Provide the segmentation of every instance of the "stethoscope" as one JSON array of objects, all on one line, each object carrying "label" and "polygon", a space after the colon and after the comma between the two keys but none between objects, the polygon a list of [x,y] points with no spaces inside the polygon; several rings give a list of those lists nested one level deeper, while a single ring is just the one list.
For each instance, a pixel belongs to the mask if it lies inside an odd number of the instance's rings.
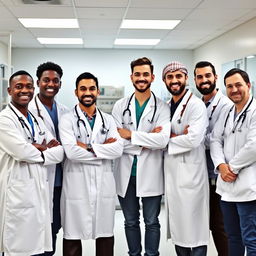
[{"label": "stethoscope", "polygon": [[[8,105],[13,112],[15,114],[19,121],[22,127],[27,135],[28,140],[32,140],[32,143],[35,143],[36,141],[33,134],[30,130],[28,126],[23,118],[23,117],[18,116],[18,115],[9,103]],[[45,132],[41,130],[41,129],[37,120],[33,114],[29,111],[28,112],[33,118],[34,122],[37,126],[39,131],[39,135],[41,136],[45,135]],[[28,132],[28,133],[26,132],[27,130]],[[29,132],[29,136],[28,134]]]},{"label": "stethoscope", "polygon": [[[185,104],[184,104],[182,109],[180,113],[179,119],[177,121],[178,124],[181,124],[181,120],[187,106],[189,101],[191,98],[193,94],[191,93]],[[170,120],[171,122],[172,120],[172,116]]]},{"label": "stethoscope", "polygon": [[39,117],[43,120],[44,120],[44,119],[40,112],[39,106],[37,100],[37,96],[34,98],[37,111]]},{"label": "stethoscope", "polygon": [[220,101],[220,99],[219,99],[216,105],[213,106],[212,109],[209,119],[210,122],[212,119],[213,114],[218,105]]},{"label": "stethoscope", "polygon": [[[129,125],[132,125],[133,123],[131,119],[131,111],[130,109],[131,101],[134,95],[134,92],[130,97],[128,101],[128,103],[126,109],[124,110],[122,116],[123,114],[123,119],[126,114],[128,111],[128,117],[129,115],[130,122],[126,123]],[[152,92],[151,92],[154,98],[154,110],[151,120],[148,119],[148,122],[152,124],[156,114],[157,108],[157,102],[155,94]],[[122,124],[125,124],[123,121]]]},{"label": "stethoscope", "polygon": [[[241,123],[238,129],[237,130],[239,132],[243,131],[242,130],[241,128],[245,120],[247,113],[248,110],[253,100],[253,96],[249,103],[245,109],[240,115],[235,125],[232,130],[232,133],[235,133],[236,129],[240,121],[241,121]],[[224,125],[224,127],[223,134],[226,127],[227,123],[227,122],[229,118],[230,114],[234,107],[234,104],[229,111],[228,115],[227,115]]]},{"label": "stethoscope", "polygon": [[[87,127],[84,120],[82,119],[81,118],[79,114],[77,108],[77,104],[75,107],[75,110],[77,118],[77,125],[79,132],[78,138],[81,138],[80,123],[82,123],[86,130],[87,136],[88,137],[89,137],[89,133],[88,132]],[[98,108],[98,111],[101,117],[102,123],[102,127],[100,131],[103,135],[108,133],[109,129],[106,128],[104,119],[102,114],[100,110]]]}]

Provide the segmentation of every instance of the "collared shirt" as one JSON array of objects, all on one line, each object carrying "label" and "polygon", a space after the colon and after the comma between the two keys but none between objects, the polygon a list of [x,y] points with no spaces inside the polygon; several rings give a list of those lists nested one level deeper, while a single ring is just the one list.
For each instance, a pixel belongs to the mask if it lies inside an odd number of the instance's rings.
[{"label": "collared shirt", "polygon": [[89,123],[92,130],[93,130],[93,128],[95,123],[96,115],[96,111],[91,117],[85,112],[83,112]]}]

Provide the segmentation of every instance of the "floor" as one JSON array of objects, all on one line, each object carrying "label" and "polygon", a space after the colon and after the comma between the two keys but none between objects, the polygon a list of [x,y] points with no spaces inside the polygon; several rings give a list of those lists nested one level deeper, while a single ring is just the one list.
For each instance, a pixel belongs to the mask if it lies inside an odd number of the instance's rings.
[{"label": "floor", "polygon": [[[123,256],[128,255],[128,251],[123,227],[124,223],[123,215],[121,210],[116,210],[115,221],[116,219],[114,231],[115,239],[115,256]],[[160,254],[162,256],[176,256],[175,252],[174,247],[171,240],[166,241],[166,233],[165,218],[164,205],[161,210],[160,217],[161,229]],[[94,240],[88,240],[83,242],[83,256],[91,256],[95,255]],[[57,246],[57,250],[55,255],[60,256],[62,255],[62,231],[58,235]],[[218,256],[212,240],[211,239],[208,248],[208,252],[207,256]],[[143,225],[141,225],[142,229],[142,232],[144,232]]]}]

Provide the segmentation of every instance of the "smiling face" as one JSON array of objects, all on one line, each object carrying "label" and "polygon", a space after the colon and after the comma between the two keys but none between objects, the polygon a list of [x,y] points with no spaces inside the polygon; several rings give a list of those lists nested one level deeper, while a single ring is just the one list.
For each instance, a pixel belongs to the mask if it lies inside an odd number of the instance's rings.
[{"label": "smiling face", "polygon": [[239,73],[235,73],[234,75],[230,76],[225,79],[226,89],[227,96],[237,105],[244,106],[248,100],[250,96],[250,89],[251,85],[250,83],[246,83],[243,78]]},{"label": "smiling face", "polygon": [[164,81],[169,92],[174,96],[178,96],[182,94],[184,92],[186,85],[188,77],[188,76],[179,70],[175,70],[177,71],[171,72],[172,71],[167,72],[164,78]]},{"label": "smiling face", "polygon": [[40,78],[37,82],[39,89],[39,97],[44,98],[48,98],[53,99],[58,92],[61,86],[61,79],[59,75],[56,71],[52,70],[47,70],[43,72],[41,77]]},{"label": "smiling face", "polygon": [[80,80],[75,91],[75,93],[81,105],[87,108],[93,106],[96,102],[97,98],[99,94],[99,90],[96,85],[96,81],[95,83],[94,79],[83,79],[81,80]]},{"label": "smiling face", "polygon": [[151,84],[154,80],[154,76],[151,72],[151,70],[149,65],[138,65],[133,68],[133,71],[130,77],[132,82],[134,86],[137,91],[142,93],[147,91],[150,88]]},{"label": "smiling face", "polygon": [[196,86],[199,92],[204,95],[207,95],[212,93],[216,87],[217,75],[214,75],[211,67],[209,66],[205,66],[207,67],[197,68],[195,70],[195,78],[194,78]]},{"label": "smiling face", "polygon": [[29,102],[32,100],[34,93],[34,88],[33,81],[31,77],[27,75],[19,75],[14,77],[13,77],[8,88],[8,92],[11,97],[11,101],[14,106],[18,109],[20,110],[28,107]]}]

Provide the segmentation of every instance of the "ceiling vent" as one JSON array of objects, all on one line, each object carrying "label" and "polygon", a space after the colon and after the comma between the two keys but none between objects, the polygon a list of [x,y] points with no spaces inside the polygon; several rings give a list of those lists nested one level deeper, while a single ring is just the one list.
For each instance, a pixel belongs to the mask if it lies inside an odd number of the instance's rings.
[{"label": "ceiling vent", "polygon": [[61,5],[61,0],[23,0],[21,1],[25,4],[31,4],[46,5]]}]

